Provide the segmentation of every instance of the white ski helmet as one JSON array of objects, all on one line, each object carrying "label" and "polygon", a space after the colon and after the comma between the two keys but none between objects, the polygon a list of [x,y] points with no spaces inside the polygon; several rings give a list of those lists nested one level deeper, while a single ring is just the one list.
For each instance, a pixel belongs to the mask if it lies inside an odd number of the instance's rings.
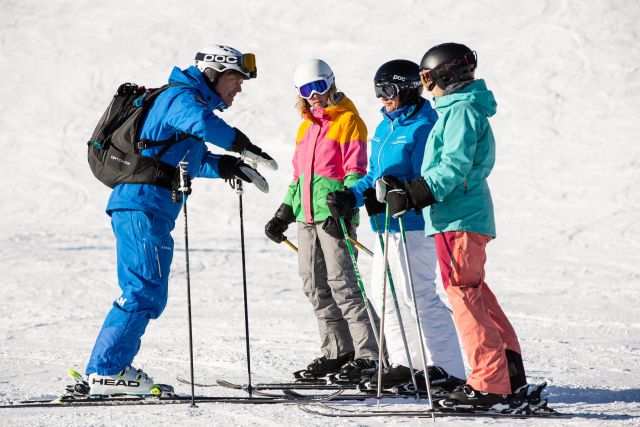
[{"label": "white ski helmet", "polygon": [[296,88],[300,91],[302,87],[310,83],[321,81],[326,82],[327,87],[325,91],[320,92],[314,89],[306,96],[301,91],[301,95],[306,98],[312,95],[313,91],[320,93],[325,93],[329,88],[335,84],[335,77],[333,72],[329,65],[325,61],[318,59],[310,59],[300,64],[296,69],[294,75],[294,83]]},{"label": "white ski helmet", "polygon": [[218,73],[230,70],[236,71],[240,73],[248,79],[255,78],[257,74],[255,55],[251,53],[243,54],[237,50],[231,47],[222,45],[210,45],[198,51],[195,57],[195,65],[202,73],[207,69],[212,69]]}]

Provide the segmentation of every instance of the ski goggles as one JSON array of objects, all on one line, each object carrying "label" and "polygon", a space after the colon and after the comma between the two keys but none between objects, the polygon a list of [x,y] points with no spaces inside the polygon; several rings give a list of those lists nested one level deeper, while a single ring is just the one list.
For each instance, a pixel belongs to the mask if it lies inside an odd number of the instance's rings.
[{"label": "ski goggles", "polygon": [[314,81],[303,85],[298,88],[299,95],[305,99],[310,99],[314,93],[321,95],[325,94],[331,87],[327,80],[322,79],[320,80]]},{"label": "ski goggles", "polygon": [[374,89],[376,97],[379,98],[383,97],[386,98],[395,98],[400,93],[400,89],[398,85],[394,83],[383,82],[381,83],[374,83]]},{"label": "ski goggles", "polygon": [[257,78],[257,70],[255,54],[251,53],[246,53],[241,56],[238,64],[240,68],[248,74],[249,74],[250,78]]},{"label": "ski goggles", "polygon": [[432,91],[436,84],[437,76],[436,71],[425,68],[419,71],[421,81],[424,86],[428,91]]},{"label": "ski goggles", "polygon": [[242,54],[241,56],[230,56],[218,54],[209,54],[200,52],[196,54],[195,60],[198,61],[211,62],[223,64],[226,67],[233,69],[233,66],[237,66],[239,70],[250,78],[254,78],[257,77],[257,71],[255,54],[251,53]]}]

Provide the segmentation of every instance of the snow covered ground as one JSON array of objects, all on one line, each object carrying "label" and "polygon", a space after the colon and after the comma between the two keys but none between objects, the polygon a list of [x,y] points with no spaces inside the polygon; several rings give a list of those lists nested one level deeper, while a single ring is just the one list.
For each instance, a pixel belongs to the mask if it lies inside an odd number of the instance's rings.
[{"label": "snow covered ground", "polygon": [[[281,201],[292,172],[290,161],[298,118],[294,110],[293,69],[302,58],[322,57],[334,67],[338,86],[354,100],[371,132],[379,120],[379,101],[373,97],[372,78],[379,64],[398,57],[418,61],[429,46],[446,41],[464,42],[479,52],[478,76],[485,78],[500,104],[492,123],[498,146],[497,164],[490,179],[496,209],[499,238],[490,245],[487,279],[519,333],[530,382],[548,381],[551,404],[559,410],[583,414],[572,420],[539,421],[545,425],[640,425],[640,128],[636,114],[640,113],[640,3],[627,0],[551,0],[533,1],[489,0],[445,2],[398,0],[387,2],[336,0],[312,3],[293,1],[126,1],[0,0],[0,145],[5,186],[0,195],[0,402],[55,396],[65,388],[67,367],[83,368],[110,303],[116,296],[114,239],[104,210],[109,190],[93,178],[86,163],[85,143],[115,88],[126,80],[157,87],[164,83],[173,65],[187,67],[199,47],[218,41],[258,55],[259,79],[246,83],[234,106],[222,115],[277,159],[281,166],[279,173],[266,173],[272,188],[267,196],[250,187],[244,196],[253,380],[283,380],[319,354],[316,324],[298,280],[296,256],[285,245],[275,245],[263,235],[263,227]],[[196,372],[199,382],[222,378],[242,382],[246,377],[237,196],[223,183],[200,180],[190,200],[190,244]],[[336,420],[307,415],[291,406],[240,406],[205,404],[194,410],[185,406],[0,410],[1,425],[387,425],[427,425],[431,420],[373,418]],[[189,374],[183,232],[181,219],[174,233],[176,244],[169,303],[163,316],[150,324],[136,363],[162,382],[175,383],[175,376]],[[447,419],[456,424],[529,425],[529,421]],[[373,246],[372,232],[361,226],[361,242]],[[360,266],[366,277],[371,263],[363,253]],[[233,395],[230,391],[213,388],[199,392]]]}]

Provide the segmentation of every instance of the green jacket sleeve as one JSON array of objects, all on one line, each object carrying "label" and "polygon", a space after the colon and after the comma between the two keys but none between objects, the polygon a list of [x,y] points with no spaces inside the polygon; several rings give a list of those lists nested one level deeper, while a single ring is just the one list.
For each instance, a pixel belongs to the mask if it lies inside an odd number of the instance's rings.
[{"label": "green jacket sleeve", "polygon": [[286,194],[283,203],[290,206],[293,206],[293,197],[296,191],[297,187],[298,179],[295,179],[289,184],[287,193]]}]

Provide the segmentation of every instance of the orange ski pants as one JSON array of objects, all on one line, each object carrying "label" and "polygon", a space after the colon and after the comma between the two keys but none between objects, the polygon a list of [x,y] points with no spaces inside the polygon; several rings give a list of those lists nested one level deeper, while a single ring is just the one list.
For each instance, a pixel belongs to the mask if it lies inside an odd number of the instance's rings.
[{"label": "orange ski pants", "polygon": [[520,346],[515,331],[485,281],[486,244],[493,238],[478,233],[459,231],[452,231],[434,235],[441,276],[453,311],[454,322],[458,330],[471,370],[466,383],[479,391],[500,394],[511,394],[511,389],[507,360],[505,350],[508,349],[521,354]]}]

